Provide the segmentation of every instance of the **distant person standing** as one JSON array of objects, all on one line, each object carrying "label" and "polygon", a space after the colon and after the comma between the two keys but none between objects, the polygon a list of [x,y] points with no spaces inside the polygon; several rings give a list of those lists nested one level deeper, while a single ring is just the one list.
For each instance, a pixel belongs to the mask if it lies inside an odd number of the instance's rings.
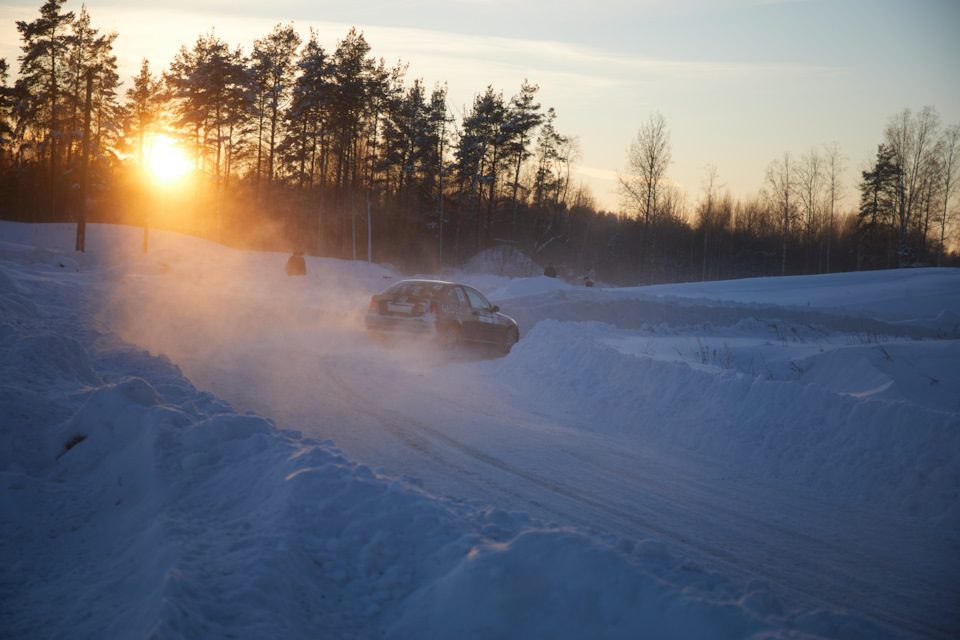
[{"label": "distant person standing", "polygon": [[585,285],[588,287],[593,287],[595,280],[595,269],[591,266],[585,276]]},{"label": "distant person standing", "polygon": [[551,262],[544,271],[544,275],[551,278],[557,278],[557,272]]},{"label": "distant person standing", "polygon": [[287,261],[285,269],[288,276],[306,276],[306,266],[302,251],[295,251]]}]

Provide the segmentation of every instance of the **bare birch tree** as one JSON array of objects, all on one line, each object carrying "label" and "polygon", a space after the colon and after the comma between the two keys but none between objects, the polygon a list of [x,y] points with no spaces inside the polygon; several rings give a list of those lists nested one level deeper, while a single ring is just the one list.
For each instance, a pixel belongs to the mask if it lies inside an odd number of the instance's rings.
[{"label": "bare birch tree", "polygon": [[672,161],[670,135],[664,116],[658,112],[650,115],[648,121],[642,125],[627,151],[627,168],[625,173],[618,173],[618,180],[621,194],[625,199],[628,208],[637,212],[642,219],[643,229],[640,262],[642,275],[645,269],[646,254],[648,247],[652,262],[655,251],[655,240],[659,201],[666,175],[666,171]]},{"label": "bare birch tree", "polygon": [[781,263],[780,276],[786,275],[786,261],[788,240],[791,227],[791,219],[794,213],[791,203],[791,196],[796,190],[797,179],[796,175],[795,164],[789,152],[785,152],[781,159],[773,160],[767,168],[766,183],[770,190],[767,195],[771,205],[777,213],[779,224],[781,247]]},{"label": "bare birch tree", "polygon": [[[823,195],[825,183],[824,160],[818,149],[814,148],[802,156],[797,167],[797,192],[804,235],[808,259],[817,238],[822,238],[822,225]],[[818,259],[818,272],[822,262]],[[822,250],[822,241],[820,245]]]},{"label": "bare birch tree", "polygon": [[825,146],[825,161],[826,187],[828,192],[826,242],[826,272],[831,273],[830,259],[831,245],[834,233],[834,225],[836,208],[843,195],[841,179],[841,175],[846,169],[846,159],[841,152],[838,144],[834,142]]},{"label": "bare birch tree", "polygon": [[707,281],[708,247],[708,239],[713,220],[714,203],[718,197],[719,190],[724,186],[719,183],[718,170],[715,165],[708,164],[706,168],[707,173],[702,180],[701,188],[703,193],[698,205],[698,212],[703,235],[703,255],[701,281]]},{"label": "bare birch tree", "polygon": [[900,168],[896,193],[895,219],[898,245],[899,266],[905,266],[912,261],[914,252],[909,239],[910,227],[920,215],[922,192],[926,185],[933,162],[937,131],[940,123],[939,115],[934,107],[926,106],[914,117],[909,108],[892,118],[885,132],[886,141],[893,154],[894,163]]},{"label": "bare birch tree", "polygon": [[943,205],[939,216],[940,238],[938,251],[937,266],[942,266],[946,229],[956,211],[950,209],[950,202],[955,193],[955,189],[960,173],[957,166],[960,159],[960,125],[952,125],[945,130],[939,146],[940,184]]}]

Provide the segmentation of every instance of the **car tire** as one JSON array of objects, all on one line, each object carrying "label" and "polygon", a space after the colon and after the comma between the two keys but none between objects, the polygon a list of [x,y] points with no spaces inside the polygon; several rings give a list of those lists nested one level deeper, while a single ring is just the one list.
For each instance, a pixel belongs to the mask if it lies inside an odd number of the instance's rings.
[{"label": "car tire", "polygon": [[510,352],[513,346],[517,343],[519,338],[517,330],[511,327],[503,335],[500,346],[502,352],[506,354]]},{"label": "car tire", "polygon": [[453,349],[457,347],[460,341],[460,330],[458,325],[452,323],[444,326],[440,329],[439,342],[445,348]]}]

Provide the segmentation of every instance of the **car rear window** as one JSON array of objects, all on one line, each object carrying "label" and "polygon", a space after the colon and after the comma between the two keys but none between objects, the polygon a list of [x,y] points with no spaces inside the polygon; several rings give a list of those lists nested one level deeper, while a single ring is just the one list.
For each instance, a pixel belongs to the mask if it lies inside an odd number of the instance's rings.
[{"label": "car rear window", "polygon": [[402,282],[389,287],[385,293],[392,295],[411,296],[426,298],[434,298],[440,296],[446,286],[440,283],[418,282]]}]

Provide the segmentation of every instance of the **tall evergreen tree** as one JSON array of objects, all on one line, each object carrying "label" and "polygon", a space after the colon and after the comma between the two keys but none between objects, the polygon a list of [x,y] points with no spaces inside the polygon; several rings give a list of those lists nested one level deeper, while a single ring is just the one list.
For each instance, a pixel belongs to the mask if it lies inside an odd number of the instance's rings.
[{"label": "tall evergreen tree", "polygon": [[68,81],[65,61],[76,37],[69,32],[76,15],[72,11],[61,12],[66,0],[47,0],[40,10],[40,17],[32,22],[17,21],[17,27],[22,39],[19,76],[16,85],[21,102],[14,107],[17,125],[24,137],[32,140],[35,156],[38,162],[46,160],[48,169],[45,188],[39,191],[49,193],[47,204],[48,219],[54,219],[57,213],[58,202],[60,163],[68,112],[61,95]]},{"label": "tall evergreen tree", "polygon": [[8,86],[9,68],[6,59],[0,57],[0,173],[4,170],[12,158],[13,144],[13,121],[11,115],[13,92]]},{"label": "tall evergreen tree", "polygon": [[[299,72],[294,83],[289,107],[285,117],[285,138],[281,147],[283,158],[300,189],[311,194],[309,207],[315,207],[317,226],[316,251],[322,254],[324,237],[324,213],[330,140],[331,96],[332,79],[330,58],[319,42],[317,33],[311,28],[310,36],[301,53],[298,64]],[[303,218],[307,217],[310,212],[303,212]],[[314,195],[315,186],[320,186]]]},{"label": "tall evergreen tree", "polygon": [[521,169],[523,165],[531,156],[528,146],[533,138],[533,133],[543,120],[543,116],[540,112],[541,104],[534,102],[539,86],[531,83],[525,79],[521,87],[520,93],[512,97],[508,109],[508,122],[503,126],[509,135],[507,154],[513,158],[513,175],[511,180],[512,222],[515,232],[520,201],[519,197]]},{"label": "tall evergreen tree", "polygon": [[352,188],[357,172],[358,143],[361,137],[363,121],[369,110],[368,96],[376,67],[373,59],[369,57],[370,47],[363,34],[351,28],[346,37],[340,41],[333,55],[332,124],[336,132],[335,147],[338,158],[337,177],[337,186],[342,188],[348,185]]},{"label": "tall evergreen tree", "polygon": [[893,256],[894,239],[897,235],[895,222],[898,203],[902,201],[901,190],[901,177],[902,171],[896,160],[893,150],[881,143],[878,148],[875,160],[872,167],[862,172],[859,186],[860,202],[857,220],[858,248],[857,268],[895,267]]},{"label": "tall evergreen tree", "polygon": [[384,159],[388,152],[385,148],[387,130],[404,106],[406,93],[404,87],[408,65],[399,61],[391,68],[387,67],[385,62],[381,57],[369,78],[366,94],[367,103],[364,140],[364,182],[368,195],[374,191],[385,195],[389,192],[390,166]]},{"label": "tall evergreen tree", "polygon": [[298,64],[299,72],[293,85],[290,104],[286,116],[286,135],[283,146],[283,151],[300,187],[304,188],[313,184],[319,152],[322,165],[324,148],[322,142],[326,140],[325,132],[329,109],[330,70],[328,57],[319,42],[315,31],[311,29],[309,39],[301,53]]},{"label": "tall evergreen tree", "polygon": [[555,110],[551,107],[544,118],[539,130],[535,151],[536,168],[534,176],[533,198],[537,213],[535,218],[533,231],[538,251],[562,236],[561,223],[569,182],[570,165],[574,156],[579,153],[577,140],[559,133],[554,125],[556,118]]},{"label": "tall evergreen tree", "polygon": [[544,119],[536,142],[536,171],[534,181],[533,198],[535,206],[542,208],[548,207],[552,196],[558,188],[560,182],[554,170],[559,162],[560,153],[563,137],[557,131],[554,125],[556,117],[555,111],[551,106]]},{"label": "tall evergreen tree", "polygon": [[121,83],[117,69],[117,58],[112,49],[113,42],[118,33],[114,32],[101,39],[101,44],[98,48],[94,77],[95,87],[94,104],[95,120],[94,147],[98,152],[118,140],[120,131],[120,103],[118,93]]},{"label": "tall evergreen tree", "polygon": [[162,97],[162,81],[151,73],[148,59],[144,58],[141,63],[141,70],[133,79],[133,86],[126,91],[124,109],[124,128],[128,144],[132,149],[137,160],[141,165],[145,160],[145,149],[148,137],[153,132],[159,121],[161,113]]},{"label": "tall evergreen tree", "polygon": [[164,75],[173,118],[171,125],[175,130],[186,131],[193,150],[194,160],[198,169],[202,169],[219,181],[224,175],[224,151],[230,140],[231,127],[241,121],[249,111],[249,82],[240,48],[231,51],[226,43],[212,34],[200,36],[192,49],[181,48],[170,68]]},{"label": "tall evergreen tree", "polygon": [[377,68],[375,60],[369,55],[371,49],[363,34],[351,28],[345,38],[340,41],[332,57],[331,116],[331,125],[333,129],[333,149],[335,157],[335,192],[340,199],[342,214],[339,233],[342,248],[349,237],[350,255],[355,259],[357,255],[356,217],[356,199],[358,191],[362,191],[363,186],[360,182],[363,159],[360,146],[367,138],[363,128],[371,112],[371,104],[369,97],[372,91]]},{"label": "tall evergreen tree", "polygon": [[[94,144],[93,155],[97,156],[101,145],[104,131],[112,133],[116,131],[118,115],[118,100],[116,92],[120,84],[116,57],[113,53],[113,45],[118,35],[115,31],[101,36],[98,29],[92,26],[90,17],[84,4],[80,14],[72,24],[73,39],[65,61],[65,83],[62,100],[66,113],[65,137],[67,162],[71,161],[80,138],[84,119],[86,72],[89,68],[94,70],[93,105],[93,134]],[[111,135],[111,143],[115,136]]]},{"label": "tall evergreen tree", "polygon": [[[267,179],[266,192],[268,201],[277,170],[276,154],[283,136],[283,115],[287,108],[291,97],[297,72],[297,53],[302,41],[291,23],[290,25],[277,24],[271,33],[263,38],[255,40],[251,58],[251,70],[257,94],[257,104],[260,108],[260,116],[266,125],[266,131],[262,131],[260,147],[266,144],[267,162],[265,173]],[[257,177],[261,175],[262,167],[258,158]]]},{"label": "tall evergreen tree", "polygon": [[[478,251],[486,247],[492,227],[491,213],[495,204],[498,173],[504,166],[503,155],[505,136],[502,128],[506,120],[506,108],[502,93],[494,91],[493,86],[488,86],[484,94],[475,97],[471,112],[463,119],[455,153],[455,169],[460,185],[460,198],[461,219],[466,214],[475,221],[476,245]],[[486,210],[481,206],[486,199]]]}]

